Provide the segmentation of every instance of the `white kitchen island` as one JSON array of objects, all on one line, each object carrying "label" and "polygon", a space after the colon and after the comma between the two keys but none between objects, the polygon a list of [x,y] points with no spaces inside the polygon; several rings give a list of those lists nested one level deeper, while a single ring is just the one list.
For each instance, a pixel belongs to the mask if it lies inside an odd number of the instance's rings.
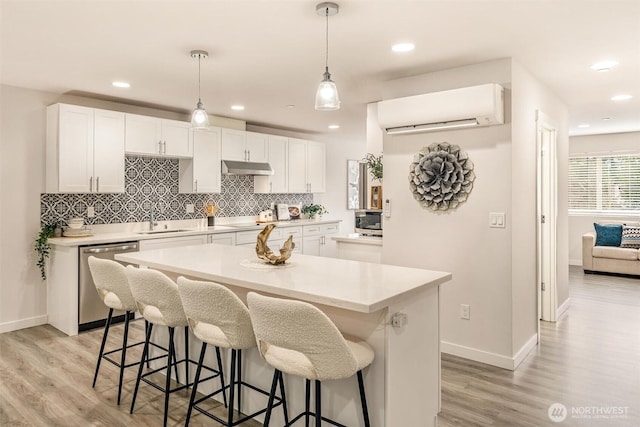
[{"label": "white kitchen island", "polygon": [[[294,254],[285,266],[269,266],[258,263],[253,248],[224,246],[213,244],[128,253],[115,256],[119,260],[164,271],[174,278],[180,275],[225,284],[246,301],[246,292],[253,291],[272,296],[297,299],[311,302],[325,312],[344,333],[365,339],[375,350],[375,361],[364,372],[370,416],[373,426],[435,426],[440,404],[439,286],[452,278],[450,273],[354,261]],[[363,425],[355,376],[346,380],[325,382],[323,389],[323,415],[349,426]],[[246,380],[268,390],[273,370],[262,361],[255,348],[245,353],[243,370]],[[290,414],[296,414],[303,410],[304,392],[303,379],[285,376]],[[262,396],[246,393],[242,410],[247,414],[265,403]],[[395,313],[406,314],[406,324],[395,327],[391,324]],[[272,419],[274,425],[283,425],[282,410],[276,410]],[[189,350],[195,355],[199,346],[193,339]],[[184,345],[178,341],[177,349]]]}]

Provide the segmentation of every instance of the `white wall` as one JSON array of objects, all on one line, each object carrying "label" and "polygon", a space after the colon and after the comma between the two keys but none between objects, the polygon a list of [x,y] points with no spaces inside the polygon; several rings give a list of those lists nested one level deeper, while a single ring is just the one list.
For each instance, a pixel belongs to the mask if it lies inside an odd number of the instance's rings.
[{"label": "white wall", "polygon": [[[630,133],[607,134],[584,136],[575,136],[569,138],[569,151],[570,155],[611,155],[631,153],[640,154],[640,132],[628,132]],[[569,248],[569,264],[582,266],[582,245],[581,238],[584,233],[594,231],[593,223],[602,220],[639,221],[638,216],[620,215],[578,215],[574,214],[569,216],[568,232]]]},{"label": "white wall", "polygon": [[[46,323],[46,289],[36,265],[36,255],[32,248],[40,227],[40,193],[44,191],[46,106],[60,102],[179,120],[189,120],[188,115],[182,113],[135,106],[74,96],[56,94],[1,85],[0,94],[0,236],[0,333],[40,324]],[[353,230],[353,212],[346,209],[346,162],[348,158],[361,159],[365,152],[365,141],[339,141],[329,140],[327,144],[327,193],[315,198],[325,205],[333,217],[343,220],[341,227],[345,232]],[[239,120],[210,116],[212,125],[245,130],[245,122]],[[323,139],[306,136],[310,139]]]},{"label": "white wall", "polygon": [[[560,123],[559,131],[566,133],[566,108],[516,63],[506,59],[391,81],[385,86],[384,97],[388,99],[486,83],[499,83],[505,87],[506,124],[500,126],[392,136],[384,135],[385,196],[392,199],[392,217],[385,221],[383,262],[453,272],[453,280],[441,287],[441,337],[444,351],[507,368],[514,368],[537,332],[536,265],[536,204],[535,109],[540,108]],[[468,201],[455,210],[444,213],[434,213],[419,206],[412,197],[408,185],[408,168],[415,153],[431,143],[443,141],[456,144],[468,153],[475,166],[476,180]],[[506,229],[489,228],[489,212],[506,212]],[[459,304],[470,304],[471,320],[464,320],[459,318]],[[566,137],[560,137],[559,145],[566,151]],[[559,256],[566,256],[566,249],[559,248]]]}]

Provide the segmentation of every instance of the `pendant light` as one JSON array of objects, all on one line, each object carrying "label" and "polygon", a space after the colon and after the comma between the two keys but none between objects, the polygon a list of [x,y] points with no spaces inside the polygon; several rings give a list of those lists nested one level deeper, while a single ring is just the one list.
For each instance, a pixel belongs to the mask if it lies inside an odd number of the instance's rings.
[{"label": "pendant light", "polygon": [[196,107],[192,114],[191,123],[192,128],[197,129],[204,129],[208,128],[209,124],[209,118],[207,113],[201,101],[200,94],[201,78],[200,65],[201,59],[206,59],[208,56],[208,52],[201,50],[191,50],[191,57],[198,59],[198,95],[199,99]]},{"label": "pendant light", "polygon": [[338,110],[340,107],[340,101],[336,85],[331,79],[331,75],[328,68],[328,52],[329,48],[328,41],[328,27],[329,17],[337,14],[339,10],[339,6],[335,3],[331,2],[325,2],[317,5],[316,8],[317,15],[325,16],[326,20],[326,46],[325,67],[325,71],[323,75],[323,79],[318,88],[315,101],[315,110],[325,110],[323,111]]}]

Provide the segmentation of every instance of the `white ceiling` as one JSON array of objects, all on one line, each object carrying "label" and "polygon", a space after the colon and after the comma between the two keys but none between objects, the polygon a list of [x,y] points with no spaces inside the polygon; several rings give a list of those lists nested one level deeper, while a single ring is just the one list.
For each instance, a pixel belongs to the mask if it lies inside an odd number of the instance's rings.
[{"label": "white ceiling", "polygon": [[[640,130],[640,0],[587,1],[581,0],[520,1],[516,0],[338,1],[341,13],[330,18],[330,70],[339,88],[342,109],[331,113],[313,110],[315,91],[324,71],[325,20],[315,13],[316,0],[263,1],[110,0],[49,0],[45,1],[1,0],[1,83],[59,93],[79,93],[136,104],[188,112],[197,102],[197,61],[188,54],[193,49],[207,50],[211,56],[202,62],[202,100],[208,113],[245,120],[249,123],[318,134],[319,139],[365,139],[366,103],[380,100],[382,81],[512,56],[566,103],[570,112],[570,134],[614,133]],[[620,62],[611,72],[598,73],[588,69],[592,63],[608,58]],[[414,52],[402,54],[391,53],[390,46],[397,41],[412,41],[417,45]],[[609,98],[623,92],[634,96],[633,100],[615,103]],[[133,85],[128,89],[112,88],[112,80],[125,80]],[[245,104],[246,111],[230,111],[230,104]],[[328,124],[340,124],[340,130],[328,131]],[[591,125],[587,130],[576,127],[584,122]]]}]

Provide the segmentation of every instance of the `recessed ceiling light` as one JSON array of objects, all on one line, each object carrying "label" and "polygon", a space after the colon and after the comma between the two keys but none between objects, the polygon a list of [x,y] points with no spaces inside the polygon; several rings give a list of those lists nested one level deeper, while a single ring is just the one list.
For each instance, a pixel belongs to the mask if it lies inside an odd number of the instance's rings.
[{"label": "recessed ceiling light", "polygon": [[340,126],[336,124],[331,124],[333,125],[329,125],[328,128],[331,129],[339,129],[340,127]]},{"label": "recessed ceiling light", "polygon": [[232,105],[231,108],[233,110],[238,111],[242,111],[246,108],[242,105]]},{"label": "recessed ceiling light", "polygon": [[604,121],[608,121],[612,119],[609,117],[603,117],[602,120]]},{"label": "recessed ceiling light", "polygon": [[130,83],[122,81],[114,81],[113,83],[112,81],[112,86],[119,88],[130,88]]},{"label": "recessed ceiling light", "polygon": [[578,128],[589,128],[590,126],[590,124],[582,124],[578,125]]},{"label": "recessed ceiling light", "polygon": [[287,107],[285,108],[292,109],[296,108],[296,106],[292,104],[290,104],[285,106]]},{"label": "recessed ceiling light", "polygon": [[620,94],[622,95],[617,95],[612,97],[611,100],[614,101],[623,101],[628,100],[632,98],[632,96],[628,94]]},{"label": "recessed ceiling light", "polygon": [[601,72],[605,72],[609,71],[614,67],[618,65],[618,61],[609,60],[607,61],[603,61],[592,64],[590,68],[595,71]]},{"label": "recessed ceiling light", "polygon": [[398,43],[393,45],[392,47],[392,51],[397,52],[408,52],[414,50],[415,46],[413,43],[406,42],[408,43]]}]

